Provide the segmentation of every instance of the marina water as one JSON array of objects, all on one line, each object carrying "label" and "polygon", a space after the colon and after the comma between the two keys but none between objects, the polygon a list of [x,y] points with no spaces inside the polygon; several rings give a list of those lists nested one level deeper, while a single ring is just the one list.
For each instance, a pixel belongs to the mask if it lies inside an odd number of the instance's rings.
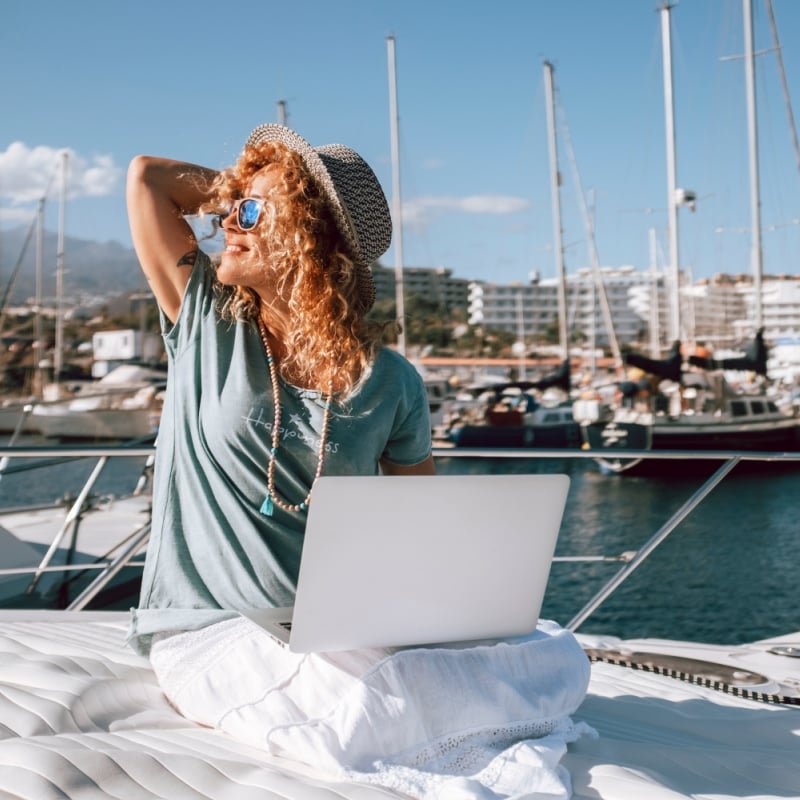
[{"label": "marina water", "polygon": [[[762,464],[740,465],[690,514],[611,597],[581,626],[580,631],[612,634],[626,638],[644,636],[724,643],[738,643],[800,630],[800,607],[798,603],[798,564],[800,560],[800,526],[797,522],[797,498],[800,485],[800,464],[777,466]],[[454,460],[438,462],[440,472],[478,471],[563,472],[571,476],[571,489],[555,555],[615,555],[641,547],[694,493],[713,469],[693,474],[639,477],[603,474],[593,460]],[[564,624],[622,567],[621,562],[555,563],[552,568],[542,615]],[[531,509],[531,527],[535,526],[536,508]]]},{"label": "marina water", "polygon": [[[645,636],[725,643],[739,643],[800,630],[800,525],[797,521],[800,480],[800,464],[777,466],[762,463],[737,467],[668,537],[615,593],[581,627],[581,631],[611,634],[626,638]],[[571,486],[556,555],[617,555],[641,547],[702,484],[704,476],[679,474],[642,477],[603,474],[592,459],[499,459],[439,458],[436,467],[441,474],[528,472],[569,474]],[[553,563],[542,615],[565,624],[623,564],[618,562]],[[94,458],[1,477],[0,506],[6,507],[45,502],[61,495],[76,495],[94,465]],[[96,485],[97,494],[120,495],[131,491],[144,464],[143,458],[111,459]],[[535,532],[537,508],[530,508],[531,535]]]}]

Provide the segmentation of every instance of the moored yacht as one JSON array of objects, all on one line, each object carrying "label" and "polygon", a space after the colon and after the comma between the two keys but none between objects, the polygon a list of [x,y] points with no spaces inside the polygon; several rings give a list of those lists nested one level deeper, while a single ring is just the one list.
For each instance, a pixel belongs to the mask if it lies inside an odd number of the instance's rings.
[{"label": "moored yacht", "polygon": [[45,400],[34,406],[30,416],[32,428],[48,438],[97,440],[106,439],[120,440],[149,438],[155,435],[160,418],[165,380],[165,372],[129,364],[122,364],[97,381],[76,385],[74,389],[58,385],[58,391],[52,398],[45,394]]}]

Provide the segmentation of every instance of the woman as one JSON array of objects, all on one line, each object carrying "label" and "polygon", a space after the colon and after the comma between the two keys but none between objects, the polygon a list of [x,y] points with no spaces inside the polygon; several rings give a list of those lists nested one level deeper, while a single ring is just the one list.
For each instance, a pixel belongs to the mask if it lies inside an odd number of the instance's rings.
[{"label": "woman", "polygon": [[[379,328],[364,318],[375,297],[369,265],[385,251],[391,238],[391,221],[383,192],[372,170],[354,151],[339,144],[313,148],[295,132],[278,125],[262,125],[252,133],[237,164],[225,172],[141,155],[129,165],[127,196],[133,243],[161,310],[170,379],[158,438],[152,529],[139,608],[133,612],[132,644],[147,653],[153,634],[199,629],[236,616],[236,609],[291,605],[296,585],[307,509],[313,499],[313,480],[324,474],[424,474],[433,472],[427,399],[420,377],[407,361],[379,344]],[[219,212],[226,245],[215,270],[182,215]]]},{"label": "woman", "polygon": [[[321,474],[432,474],[428,403],[420,376],[403,358],[379,345],[378,331],[364,318],[375,296],[369,266],[389,245],[391,226],[386,200],[372,171],[355,152],[338,144],[314,149],[286,127],[267,125],[254,130],[236,166],[221,174],[196,166],[147,157],[134,158],[129,171],[128,199],[134,244],[162,311],[170,372],[157,449],[152,529],[139,608],[133,612],[131,639],[137,650],[147,652],[164,693],[183,715],[274,753],[315,764],[333,775],[381,784],[415,797],[437,796],[452,778],[461,796],[496,796],[486,787],[501,774],[519,774],[519,739],[550,734],[542,744],[531,743],[532,765],[516,783],[529,787],[531,770],[549,785],[562,785],[557,763],[572,729],[566,717],[579,703],[588,680],[588,662],[572,635],[554,626],[517,641],[462,649],[381,649],[299,654],[280,648],[265,631],[236,613],[236,609],[290,605],[294,597],[307,509],[313,501],[313,480]],[[226,246],[216,270],[199,248],[182,214],[220,211]]]}]

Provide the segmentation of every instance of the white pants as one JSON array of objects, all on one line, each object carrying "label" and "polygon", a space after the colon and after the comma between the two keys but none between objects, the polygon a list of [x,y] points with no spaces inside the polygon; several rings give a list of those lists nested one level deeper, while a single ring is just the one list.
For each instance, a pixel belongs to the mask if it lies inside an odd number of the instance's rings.
[{"label": "white pants", "polygon": [[581,702],[588,683],[589,663],[572,635],[553,623],[542,623],[532,636],[492,645],[461,648],[374,649],[334,653],[296,654],[280,646],[251,621],[239,617],[196,631],[155,638],[151,653],[152,666],[167,697],[189,719],[223,730],[238,739],[277,755],[307,762],[343,778],[366,780],[395,788],[417,797],[456,797],[467,786],[465,797],[537,797],[569,797],[569,778],[558,764],[568,742],[586,730],[572,725],[569,716]]}]

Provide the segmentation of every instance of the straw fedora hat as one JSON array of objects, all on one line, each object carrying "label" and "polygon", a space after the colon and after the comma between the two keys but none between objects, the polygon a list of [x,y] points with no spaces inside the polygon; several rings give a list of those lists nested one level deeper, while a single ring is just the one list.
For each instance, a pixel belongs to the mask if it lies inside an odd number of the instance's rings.
[{"label": "straw fedora hat", "polygon": [[359,298],[365,312],[374,304],[375,290],[370,265],[386,251],[391,241],[392,221],[385,195],[374,172],[358,153],[341,143],[314,147],[293,130],[278,124],[263,124],[252,131],[244,147],[267,142],[278,142],[299,154],[327,200],[337,227],[344,239],[348,253],[356,266]]}]

